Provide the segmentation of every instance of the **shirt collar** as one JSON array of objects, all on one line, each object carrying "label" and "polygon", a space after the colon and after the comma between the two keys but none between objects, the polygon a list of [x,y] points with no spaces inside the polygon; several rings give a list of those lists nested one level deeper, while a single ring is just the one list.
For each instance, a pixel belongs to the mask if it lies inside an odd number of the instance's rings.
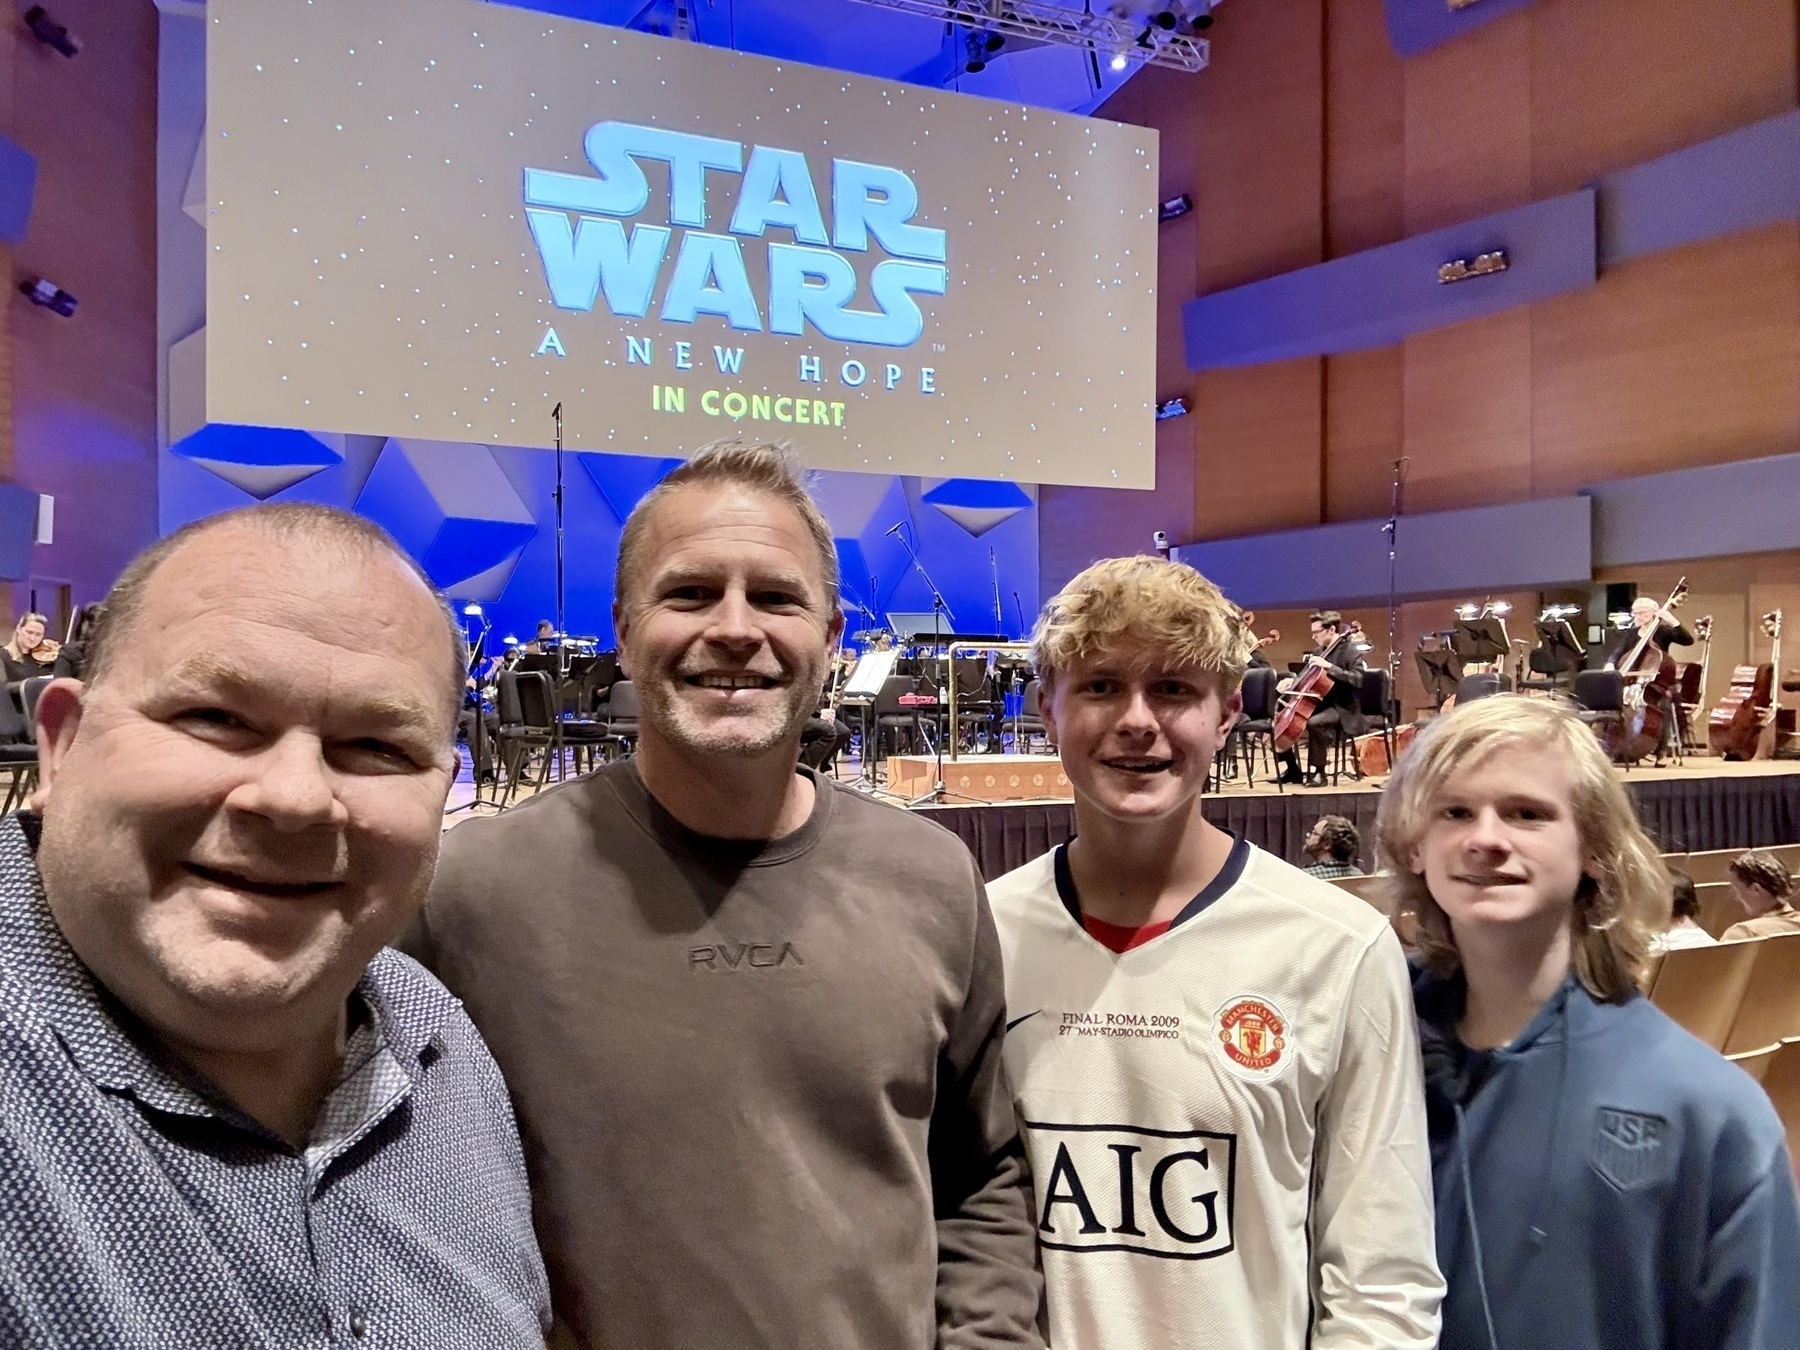
[{"label": "shirt collar", "polygon": [[[0,979],[9,965],[19,987],[16,1013],[49,1026],[82,1072],[102,1090],[129,1094],[146,1107],[171,1115],[224,1118],[254,1130],[260,1128],[233,1108],[99,983],[69,946],[51,912],[35,857],[42,821],[33,812],[21,811],[0,820]],[[350,1038],[338,1080],[319,1117],[323,1130],[315,1130],[313,1149],[329,1146],[321,1165],[354,1143],[405,1097],[443,1048],[442,1030],[461,1004],[402,955],[383,949],[366,970],[353,996],[367,1013]]]}]

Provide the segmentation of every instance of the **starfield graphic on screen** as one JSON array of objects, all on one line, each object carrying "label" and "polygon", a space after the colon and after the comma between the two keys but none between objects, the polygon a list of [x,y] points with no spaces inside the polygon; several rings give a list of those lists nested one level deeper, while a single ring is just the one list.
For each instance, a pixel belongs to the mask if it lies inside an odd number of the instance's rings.
[{"label": "starfield graphic on screen", "polygon": [[464,0],[217,0],[209,22],[207,414],[215,421],[500,444],[547,445],[560,402],[570,449],[678,456],[730,433],[782,437],[818,468],[1141,487],[1153,482],[1157,157],[1152,131],[872,79]]}]

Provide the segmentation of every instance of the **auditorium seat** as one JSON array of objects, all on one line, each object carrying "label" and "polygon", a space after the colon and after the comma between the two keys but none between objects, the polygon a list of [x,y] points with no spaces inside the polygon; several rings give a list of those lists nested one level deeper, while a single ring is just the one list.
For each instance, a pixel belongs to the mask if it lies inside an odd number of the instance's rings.
[{"label": "auditorium seat", "polygon": [[1764,1080],[1771,1062],[1780,1049],[1780,1042],[1757,1049],[1728,1055],[1729,1060],[1743,1069],[1760,1083]]},{"label": "auditorium seat", "polygon": [[1759,939],[1745,945],[1756,948],[1755,958],[1737,1013],[1723,1047],[1727,1054],[1741,1053],[1800,1036],[1800,933]]},{"label": "auditorium seat", "polygon": [[1757,942],[1747,942],[1671,950],[1664,954],[1649,991],[1652,1002],[1685,1029],[1717,1050],[1723,1046],[1735,1019],[1755,961]]},{"label": "auditorium seat", "polygon": [[1761,1082],[1786,1130],[1790,1163],[1800,1154],[1800,1038],[1783,1042],[1766,1066]]},{"label": "auditorium seat", "polygon": [[1695,888],[1699,909],[1696,922],[1709,934],[1716,939],[1727,929],[1748,916],[1733,896],[1728,882],[1707,882],[1697,884]]},{"label": "auditorium seat", "polygon": [[[1729,881],[1729,864],[1747,850],[1739,848],[1710,850],[1682,855],[1664,855],[1665,865],[1687,872],[1697,885],[1708,883],[1725,883]],[[1768,848],[1764,851],[1771,853],[1792,872],[1800,871],[1800,843]]]}]

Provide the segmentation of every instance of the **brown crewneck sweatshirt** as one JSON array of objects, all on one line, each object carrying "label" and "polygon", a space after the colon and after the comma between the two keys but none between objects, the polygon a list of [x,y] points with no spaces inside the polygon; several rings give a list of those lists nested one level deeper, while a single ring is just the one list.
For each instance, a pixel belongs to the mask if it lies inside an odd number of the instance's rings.
[{"label": "brown crewneck sweatshirt", "polygon": [[448,833],[434,889],[407,945],[464,1001],[506,1076],[518,1113],[557,1321],[580,1345],[625,1350],[906,1350],[1036,1347],[1040,1294],[1029,1188],[1001,1059],[1004,1013],[1000,954],[980,881],[965,847],[943,829],[818,777],[811,818],[785,839],[747,843],[698,836],[661,809],[628,761],[552,790],[499,818],[469,821]]}]

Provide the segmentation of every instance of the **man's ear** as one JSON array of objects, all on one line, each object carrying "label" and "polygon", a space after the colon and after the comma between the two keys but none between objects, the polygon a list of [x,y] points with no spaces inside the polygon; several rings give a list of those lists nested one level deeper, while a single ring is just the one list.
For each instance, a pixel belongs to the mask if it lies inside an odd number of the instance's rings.
[{"label": "man's ear", "polygon": [[39,784],[31,797],[31,808],[39,811],[52,794],[57,774],[76,737],[83,714],[84,685],[74,678],[55,679],[40,692],[36,708],[36,732]]},{"label": "man's ear", "polygon": [[1056,749],[1058,740],[1052,687],[1039,677],[1039,715],[1044,725],[1046,740],[1052,749]]},{"label": "man's ear", "polygon": [[839,646],[846,624],[846,616],[840,606],[834,612],[834,617],[828,625],[826,636],[828,649],[834,649]]},{"label": "man's ear", "polygon": [[1228,733],[1237,722],[1242,713],[1243,703],[1241,684],[1227,697],[1221,700],[1219,727],[1222,733]]},{"label": "man's ear", "polygon": [[620,673],[627,678],[632,678],[627,653],[629,622],[628,612],[620,599],[615,599],[612,608],[612,613],[615,629],[615,644],[617,648]]}]

